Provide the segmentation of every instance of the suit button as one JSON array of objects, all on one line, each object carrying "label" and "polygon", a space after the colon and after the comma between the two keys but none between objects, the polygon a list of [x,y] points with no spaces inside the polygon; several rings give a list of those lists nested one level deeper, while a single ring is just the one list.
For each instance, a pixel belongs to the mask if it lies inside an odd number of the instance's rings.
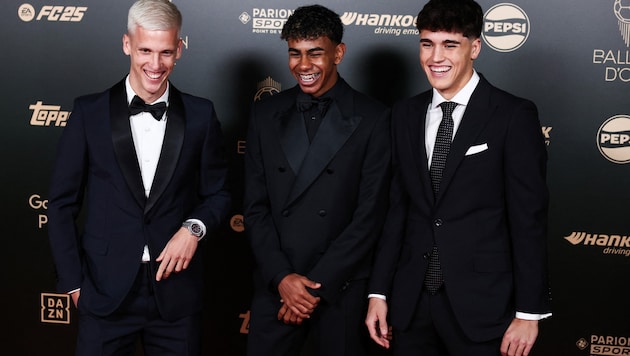
[{"label": "suit button", "polygon": [[324,210],[320,210],[318,213],[319,216],[322,217],[326,216],[327,214],[328,213]]},{"label": "suit button", "polygon": [[286,168],[282,166],[280,167],[278,167],[278,171],[281,173],[284,173],[286,170]]},{"label": "suit button", "polygon": [[428,260],[430,258],[430,254],[428,253],[424,253],[422,257],[424,258],[422,259]]},{"label": "suit button", "polygon": [[443,225],[443,221],[441,219],[438,219],[434,220],[434,225],[437,227],[439,227]]},{"label": "suit button", "polygon": [[334,170],[330,168],[328,168],[327,170],[326,168],[326,173],[329,174],[333,174],[334,172]]},{"label": "suit button", "polygon": [[282,216],[284,217],[288,217],[289,215],[289,210],[283,210],[282,212]]}]

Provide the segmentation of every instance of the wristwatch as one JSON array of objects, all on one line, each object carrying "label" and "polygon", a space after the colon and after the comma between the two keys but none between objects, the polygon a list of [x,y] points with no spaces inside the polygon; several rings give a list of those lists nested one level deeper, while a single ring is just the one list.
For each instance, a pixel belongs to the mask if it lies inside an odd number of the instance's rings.
[{"label": "wristwatch", "polygon": [[186,221],[181,225],[184,227],[188,229],[190,233],[198,238],[202,237],[203,231],[203,230],[200,224],[195,222],[190,221]]}]

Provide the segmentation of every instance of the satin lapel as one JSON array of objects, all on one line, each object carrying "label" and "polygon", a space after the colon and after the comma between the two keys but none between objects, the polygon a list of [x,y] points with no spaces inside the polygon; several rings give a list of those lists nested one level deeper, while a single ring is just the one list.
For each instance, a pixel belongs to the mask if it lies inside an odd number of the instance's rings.
[{"label": "satin lapel", "polygon": [[440,192],[438,195],[438,200],[447,189],[458,167],[464,158],[466,152],[470,146],[474,144],[476,139],[487,123],[493,113],[494,107],[491,103],[490,96],[490,84],[482,78],[477,86],[470,99],[460,125],[452,142],[440,185]]},{"label": "satin lapel", "polygon": [[145,207],[145,215],[153,207],[159,198],[164,192],[174,173],[177,165],[184,140],[186,122],[184,105],[181,97],[181,93],[172,85],[170,85],[169,104],[167,112],[167,120],[166,129],[161,152],[157,168],[152,185],[151,191]]},{"label": "satin lapel", "polygon": [[316,134],[308,150],[287,200],[287,204],[289,204],[298,197],[310,186],[352,134],[359,124],[362,118],[358,116],[354,116],[344,117],[336,102],[332,102],[318,129]]},{"label": "satin lapel", "polygon": [[408,119],[409,128],[408,131],[409,143],[419,178],[422,183],[421,185],[423,192],[421,193],[433,202],[434,198],[428,167],[428,157],[425,142],[426,119],[428,107],[431,101],[431,96],[429,92],[427,95],[422,95],[409,106],[408,111],[405,115]]},{"label": "satin lapel", "polygon": [[118,163],[119,167],[132,194],[139,206],[144,206],[146,201],[140,168],[138,162],[132,135],[124,80],[123,80],[110,89],[110,118],[112,133],[112,139],[114,150]]},{"label": "satin lapel", "polygon": [[296,110],[293,109],[286,112],[282,112],[277,120],[280,143],[289,164],[295,175],[297,175],[307,152],[309,147],[309,142],[304,121],[301,114]]}]

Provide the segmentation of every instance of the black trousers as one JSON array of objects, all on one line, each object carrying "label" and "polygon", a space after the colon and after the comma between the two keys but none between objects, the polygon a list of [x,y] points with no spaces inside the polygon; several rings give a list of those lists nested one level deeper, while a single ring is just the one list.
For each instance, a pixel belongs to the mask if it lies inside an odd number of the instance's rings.
[{"label": "black trousers", "polygon": [[142,346],[145,355],[183,355],[196,356],[201,354],[201,315],[193,315],[174,321],[167,321],[162,319],[157,308],[151,282],[152,275],[147,264],[142,263],[132,289],[118,310],[111,315],[104,317],[95,316],[79,310],[79,331],[76,352],[77,356],[135,355],[136,346],[139,342]]},{"label": "black trousers", "polygon": [[350,282],[342,293],[341,297],[334,303],[320,302],[310,319],[305,320],[302,325],[287,325],[277,319],[277,314],[281,306],[279,295],[271,293],[265,288],[259,288],[256,292],[252,301],[247,356],[308,356],[312,355],[323,356],[365,356],[369,338],[364,321],[367,307],[366,280]]},{"label": "black trousers", "polygon": [[393,330],[392,350],[394,356],[415,356],[419,355],[428,356],[499,356],[502,338],[495,339],[480,343],[471,341],[465,334],[456,319],[444,288],[441,288],[434,296],[424,290],[414,313],[414,317],[410,326],[407,330]]}]

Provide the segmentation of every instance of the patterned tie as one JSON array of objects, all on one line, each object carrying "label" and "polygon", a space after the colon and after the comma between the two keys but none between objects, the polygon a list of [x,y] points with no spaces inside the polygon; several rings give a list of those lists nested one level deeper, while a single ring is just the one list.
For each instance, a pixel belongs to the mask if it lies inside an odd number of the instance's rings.
[{"label": "patterned tie", "polygon": [[[454,123],[453,125],[452,113],[458,103],[446,101],[440,104],[443,114],[443,116],[437,132],[433,155],[430,167],[430,175],[432,183],[433,192],[436,197],[440,187],[440,183],[451,143]],[[440,265],[437,245],[434,244],[430,256],[424,282],[427,289],[431,294],[435,294],[443,283],[443,277]]]},{"label": "patterned tie", "polygon": [[437,132],[430,169],[430,175],[434,194],[437,196],[439,189],[443,171],[449,151],[452,139],[453,131],[453,125],[454,127],[452,116],[453,111],[458,103],[447,101],[440,104],[443,114],[443,116]]},{"label": "patterned tie", "polygon": [[130,115],[134,115],[138,114],[142,112],[147,112],[151,113],[156,120],[160,121],[163,115],[166,110],[166,102],[159,102],[155,104],[151,105],[145,103],[140,97],[136,95],[132,100],[129,106]]}]

